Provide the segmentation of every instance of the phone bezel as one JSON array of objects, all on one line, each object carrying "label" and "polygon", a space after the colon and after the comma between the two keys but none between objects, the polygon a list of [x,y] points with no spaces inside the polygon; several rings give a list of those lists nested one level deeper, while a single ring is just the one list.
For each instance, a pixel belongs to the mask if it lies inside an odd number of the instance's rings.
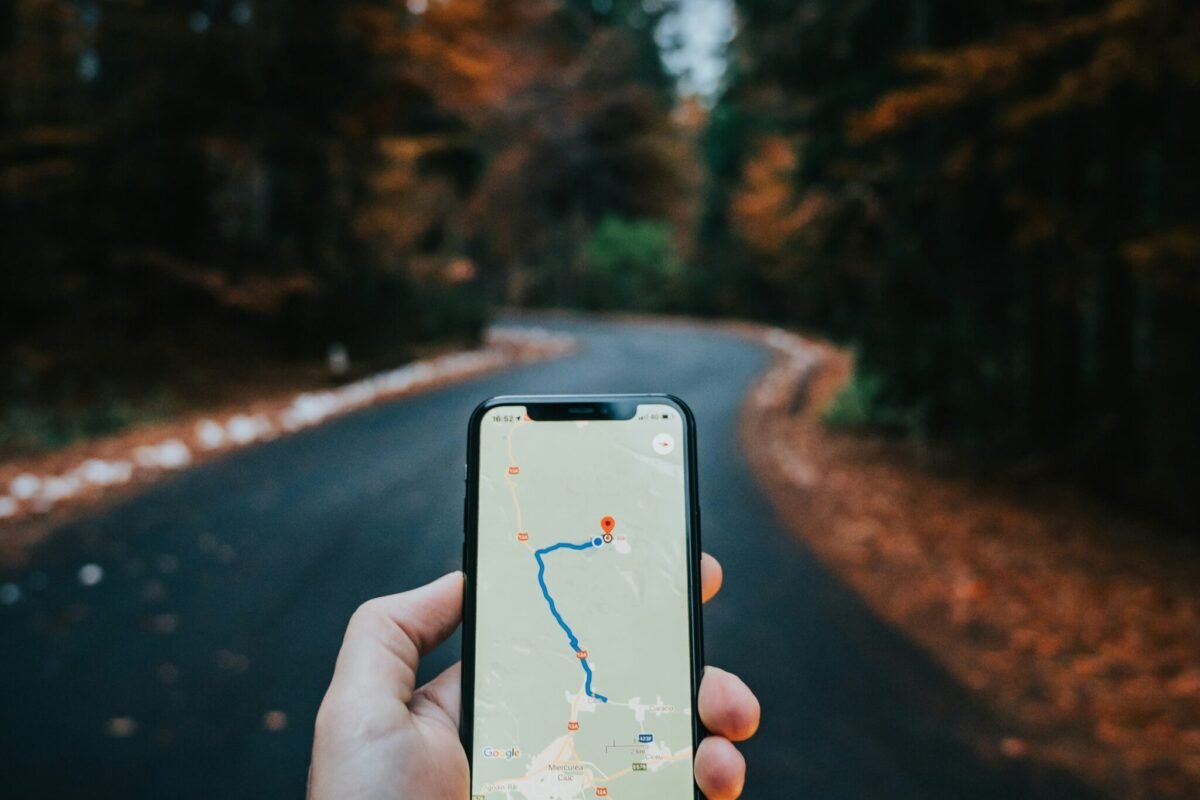
[{"label": "phone bezel", "polygon": [[[704,733],[697,709],[699,685],[704,665],[700,561],[701,553],[701,529],[696,451],[696,425],[693,413],[684,401],[670,394],[610,394],[606,395],[517,395],[492,397],[478,404],[469,420],[464,518],[463,568],[465,574],[463,616],[460,735],[473,776],[473,723],[474,719],[476,575],[478,547],[478,507],[480,426],[485,413],[498,406],[525,405],[534,419],[579,419],[622,420],[631,418],[639,404],[671,405],[679,412],[684,428],[685,453],[684,462],[687,511],[685,532],[688,558],[689,637],[691,646],[691,684],[693,756]],[[703,800],[698,788],[694,786],[694,800]]]}]

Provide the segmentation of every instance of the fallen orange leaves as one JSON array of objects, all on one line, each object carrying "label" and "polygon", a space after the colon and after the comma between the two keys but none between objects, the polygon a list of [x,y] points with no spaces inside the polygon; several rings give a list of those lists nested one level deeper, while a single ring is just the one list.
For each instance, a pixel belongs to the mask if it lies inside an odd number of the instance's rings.
[{"label": "fallen orange leaves", "polygon": [[800,382],[789,388],[770,376],[772,392],[755,392],[745,418],[746,436],[771,446],[750,449],[758,472],[787,518],[804,521],[795,529],[826,564],[865,597],[875,611],[919,643],[994,713],[990,728],[972,731],[978,748],[1004,758],[1037,760],[1069,769],[1095,785],[1124,798],[1200,797],[1200,552],[1195,545],[1135,520],[1126,520],[1072,493],[973,478],[947,458],[876,437],[833,432],[821,425],[820,413],[852,372],[849,356],[826,346],[816,375],[803,377],[806,402],[793,414]]}]

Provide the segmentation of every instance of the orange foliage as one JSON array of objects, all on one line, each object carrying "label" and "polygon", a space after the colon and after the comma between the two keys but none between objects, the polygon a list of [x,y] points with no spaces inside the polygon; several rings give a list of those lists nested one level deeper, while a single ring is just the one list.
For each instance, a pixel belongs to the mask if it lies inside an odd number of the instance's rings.
[{"label": "orange foliage", "polygon": [[430,3],[422,14],[410,14],[402,6],[361,5],[346,12],[346,25],[376,56],[390,93],[410,93],[413,87],[435,99],[438,108],[467,122],[468,131],[454,134],[389,136],[378,140],[381,162],[368,181],[372,199],[355,219],[355,232],[373,244],[391,265],[405,264],[410,276],[426,278],[442,269],[441,260],[430,264],[415,258],[420,240],[434,228],[460,237],[470,211],[450,176],[428,174],[421,169],[423,158],[478,150],[482,132],[494,134],[513,97],[548,72],[558,56],[548,42],[546,24],[557,10],[550,1],[534,0],[517,4],[480,0]]},{"label": "orange foliage", "polygon": [[970,88],[964,85],[930,84],[914,88],[894,91],[884,96],[869,111],[851,115],[848,125],[851,140],[862,141],[900,130],[919,118],[955,107],[971,95]]},{"label": "orange foliage", "polygon": [[1014,98],[1001,119],[1006,126],[1022,128],[1044,117],[1078,105],[1101,103],[1115,87],[1127,84],[1147,85],[1171,75],[1190,83],[1200,82],[1195,54],[1200,47],[1200,28],[1194,20],[1178,19],[1176,3],[1151,0],[1114,0],[1102,12],[1070,18],[1039,27],[1021,26],[998,40],[939,52],[913,52],[900,59],[904,68],[927,77],[925,83],[887,93],[869,110],[851,116],[847,122],[851,136],[860,141],[895,133],[921,120],[984,96],[999,96],[1018,89],[1026,78],[1067,46],[1085,40],[1094,40],[1093,52],[1082,66],[1063,70],[1050,90]]},{"label": "orange foliage", "polygon": [[544,68],[545,48],[522,46],[522,37],[530,34],[556,11],[553,4],[544,0],[530,0],[520,3],[501,3],[490,0],[457,0],[430,4],[425,13],[409,18],[406,24],[397,24],[397,15],[410,16],[400,8],[371,6],[358,7],[347,14],[348,25],[366,38],[374,52],[393,56],[396,79],[405,79],[425,88],[447,109],[467,116],[500,107],[513,93],[535,78]]},{"label": "orange foliage", "polygon": [[420,238],[434,225],[452,215],[460,207],[456,192],[450,180],[444,177],[421,175],[419,169],[419,158],[453,145],[456,140],[443,136],[421,137],[387,137],[380,142],[381,162],[368,181],[373,202],[366,204],[354,220],[355,232],[385,253],[402,257],[415,249]]},{"label": "orange foliage", "polygon": [[1084,227],[1079,211],[1044,197],[1014,191],[1005,196],[1005,207],[1016,215],[1017,223],[1013,235],[1014,243],[1018,248],[1028,250],[1053,243],[1057,245],[1060,252],[1082,252],[1085,246],[1080,234]]},{"label": "orange foliage", "polygon": [[829,199],[825,193],[814,190],[797,195],[793,188],[798,161],[794,144],[785,137],[776,135],[763,138],[745,167],[741,184],[732,198],[731,211],[734,227],[747,245],[759,255],[777,257],[785,253],[794,237],[808,231],[815,222],[823,217],[829,206]]},{"label": "orange foliage", "polygon": [[[691,243],[690,232],[698,213],[700,175],[693,143],[698,132],[672,120],[653,91],[635,79],[639,49],[625,30],[597,30],[582,47],[561,53],[550,36],[539,45],[543,54],[530,62],[542,65],[536,81],[513,91],[503,108],[495,110],[485,124],[488,165],[471,199],[465,227],[486,242],[492,262],[506,265],[511,303],[521,300],[526,270],[546,261],[544,254],[553,250],[556,261],[588,232],[584,196],[601,196],[630,216],[670,220],[683,247]],[[679,111],[699,125],[697,109]],[[564,208],[551,197],[570,197],[571,207]]]},{"label": "orange foliage", "polygon": [[[949,453],[911,448],[879,437],[834,432],[821,423],[821,412],[850,376],[854,365],[846,354],[821,345],[816,373],[803,373],[782,360],[751,396],[753,413],[745,414],[744,439],[768,446],[749,448],[752,464],[773,495],[783,517],[804,523],[795,526],[821,559],[865,597],[874,610],[924,646],[929,654],[994,710],[995,718],[974,729],[975,746],[1004,758],[1040,761],[1068,768],[1122,798],[1194,798],[1200,795],[1200,570],[1190,546],[1144,524],[1134,523],[1062,490],[972,478]],[[1183,247],[1200,259],[1200,236]]]},{"label": "orange foliage", "polygon": [[1169,289],[1182,289],[1200,293],[1200,269],[1196,268],[1200,261],[1200,222],[1189,226],[1172,228],[1141,239],[1125,243],[1121,252],[1126,261],[1138,272],[1152,281]]}]

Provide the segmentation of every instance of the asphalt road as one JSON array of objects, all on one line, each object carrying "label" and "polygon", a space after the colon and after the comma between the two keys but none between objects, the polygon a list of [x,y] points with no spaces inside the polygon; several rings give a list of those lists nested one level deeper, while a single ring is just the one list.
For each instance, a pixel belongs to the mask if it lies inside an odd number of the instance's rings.
[{"label": "asphalt road", "polygon": [[[459,566],[466,416],[488,395],[519,392],[670,391],[689,401],[698,417],[705,547],[724,562],[727,588],[704,612],[709,662],[740,672],[763,700],[764,720],[759,736],[745,748],[749,764],[748,798],[1020,798],[1085,796],[1071,780],[1040,769],[981,761],[948,731],[977,712],[954,684],[831,577],[781,524],[750,474],[736,432],[743,395],[767,364],[768,353],[753,343],[710,330],[609,323],[562,322],[581,337],[581,351],[569,358],[512,369],[351,415],[294,436],[234,454],[173,477],[123,505],[62,529],[35,553],[30,567],[0,577],[23,586],[23,600],[0,609],[0,797],[292,798],[303,796],[313,720],[348,616],[362,600],[422,583]],[[457,637],[422,669],[431,676],[457,657]],[[88,562],[101,566],[105,577],[95,586],[82,586],[77,571]]]}]

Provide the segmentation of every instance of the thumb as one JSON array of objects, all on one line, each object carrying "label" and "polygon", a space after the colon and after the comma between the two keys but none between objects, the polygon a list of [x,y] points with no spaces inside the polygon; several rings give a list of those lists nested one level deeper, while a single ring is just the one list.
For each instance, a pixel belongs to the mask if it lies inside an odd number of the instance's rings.
[{"label": "thumb", "polygon": [[351,618],[338,656],[331,687],[341,690],[391,696],[406,704],[412,699],[420,658],[448,638],[457,627],[461,619],[463,595],[463,574],[455,571],[425,586],[402,593],[369,600],[360,606]]}]

